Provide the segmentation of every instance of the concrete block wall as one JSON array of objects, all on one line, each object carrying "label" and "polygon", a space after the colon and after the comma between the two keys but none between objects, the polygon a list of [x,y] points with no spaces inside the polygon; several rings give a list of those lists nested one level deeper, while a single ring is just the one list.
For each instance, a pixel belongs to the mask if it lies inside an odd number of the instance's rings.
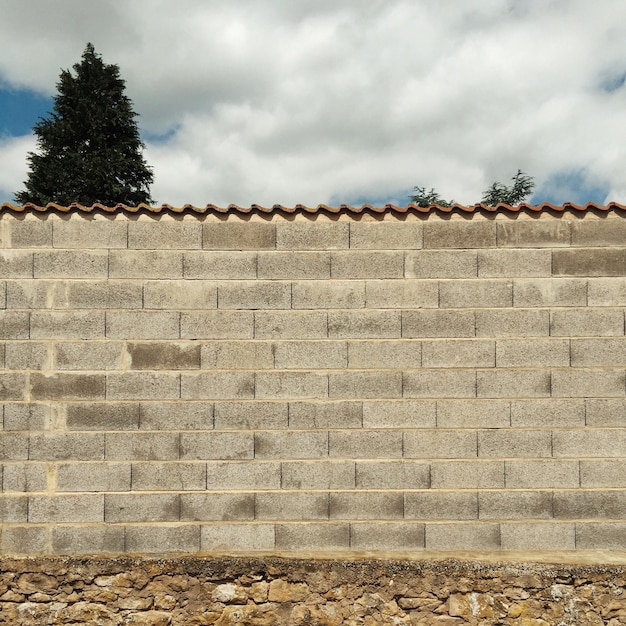
[{"label": "concrete block wall", "polygon": [[322,550],[626,550],[626,217],[614,212],[470,215],[299,216],[177,215],[0,214],[0,417],[0,552],[7,554],[129,553]]}]

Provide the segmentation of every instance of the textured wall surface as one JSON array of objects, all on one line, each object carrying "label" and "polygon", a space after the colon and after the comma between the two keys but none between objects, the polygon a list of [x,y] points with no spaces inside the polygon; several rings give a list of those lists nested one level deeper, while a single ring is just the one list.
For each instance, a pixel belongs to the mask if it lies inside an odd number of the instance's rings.
[{"label": "textured wall surface", "polygon": [[363,550],[626,550],[626,218],[620,213],[541,215],[395,216],[352,218],[206,217],[1,214],[0,224],[0,336],[1,460],[0,547],[4,554],[157,553],[173,551],[340,549]]}]

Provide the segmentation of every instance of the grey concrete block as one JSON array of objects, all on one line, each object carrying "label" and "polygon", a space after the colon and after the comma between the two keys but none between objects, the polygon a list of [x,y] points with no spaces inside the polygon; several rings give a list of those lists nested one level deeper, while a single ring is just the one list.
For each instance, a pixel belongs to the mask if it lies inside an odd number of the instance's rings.
[{"label": "grey concrete block", "polygon": [[350,368],[367,369],[374,369],[419,368],[422,364],[422,341],[405,340],[399,341],[373,340],[353,341],[348,342],[348,364]]},{"label": "grey concrete block", "polygon": [[587,306],[587,280],[575,278],[552,278],[548,279],[513,279],[513,306],[518,307],[552,307],[559,306],[576,307]]},{"label": "grey concrete block", "polygon": [[136,400],[157,399],[162,400],[180,398],[180,377],[179,373],[144,371],[146,372],[107,372],[106,377],[106,400]]},{"label": "grey concrete block", "polygon": [[478,251],[478,277],[505,277],[509,278],[518,277],[551,277],[551,268],[552,256],[550,250],[521,249],[499,249],[497,250],[484,250]]},{"label": "grey concrete block", "polygon": [[52,550],[54,554],[65,555],[78,555],[83,554],[106,553],[118,554],[124,551],[124,528],[120,526],[68,526],[56,525],[50,529],[51,535]]},{"label": "grey concrete block", "polygon": [[84,460],[100,460],[104,458],[104,435],[100,433],[81,433],[58,432],[54,433],[30,433],[29,458],[31,460],[50,461],[69,460],[75,461]]},{"label": "grey concrete block", "polygon": [[171,402],[156,401],[140,403],[140,428],[147,430],[209,430],[213,428],[214,422],[214,404],[210,402],[199,401]]},{"label": "grey concrete block", "polygon": [[[626,459],[612,459],[608,460],[599,459],[595,460],[580,460],[580,485],[584,488],[622,488],[626,487]],[[5,467],[5,482],[6,480],[6,466]]]},{"label": "grey concrete block", "polygon": [[56,486],[57,492],[93,492],[126,491],[131,490],[131,465],[127,463],[93,462],[82,463],[61,463],[57,465],[57,479]]},{"label": "grey concrete block", "polygon": [[570,344],[569,339],[497,339],[496,344],[496,367],[566,367],[570,365]]},{"label": "grey concrete block", "polygon": [[186,399],[250,399],[254,397],[255,382],[253,373],[249,372],[204,372],[197,374],[181,374],[181,398]]},{"label": "grey concrete block", "polygon": [[334,280],[319,281],[315,280],[299,280],[292,283],[292,308],[297,309],[340,309],[363,308],[365,304],[365,281],[359,280],[352,280],[348,281]]},{"label": "grey concrete block", "polygon": [[215,250],[248,250],[271,249],[276,247],[276,225],[270,222],[229,220],[221,222],[207,222],[203,224],[203,248]]},{"label": "grey concrete block", "polygon": [[54,282],[51,296],[55,307],[61,309],[87,309],[142,308],[142,286],[140,282],[120,280],[105,280],[94,281],[72,280]]},{"label": "grey concrete block", "polygon": [[571,339],[571,365],[574,367],[587,366],[626,366],[626,337],[619,338],[609,338],[575,339]]},{"label": "grey concrete block", "polygon": [[331,310],[328,314],[328,336],[332,338],[400,338],[402,325],[400,311],[371,310],[359,311],[335,311]]},{"label": "grey concrete block", "polygon": [[[30,396],[32,400],[96,400],[105,398],[105,374],[87,374],[59,373],[50,375],[37,373],[31,373],[30,378]],[[8,385],[5,381],[4,385],[6,390]]]},{"label": "grey concrete block", "polygon": [[280,432],[268,431],[266,432],[255,432],[254,437],[254,457],[260,459],[282,459],[286,460],[299,459],[320,459],[328,456],[328,432],[302,431]]},{"label": "grey concrete block", "polygon": [[289,424],[289,417],[288,402],[267,402],[259,401],[241,402],[233,401],[231,402],[216,402],[215,407],[215,428],[221,430],[262,430],[285,429]]},{"label": "grey concrete block", "polygon": [[[624,276],[626,269],[626,248],[578,248],[565,250],[552,250],[552,272],[554,276]],[[35,272],[36,268],[36,254],[35,256]]]},{"label": "grey concrete block", "polygon": [[245,339],[254,337],[254,313],[245,311],[203,311],[199,312],[181,313],[180,322],[180,336],[184,339]]},{"label": "grey concrete block", "polygon": [[445,461],[432,461],[431,466],[431,488],[436,489],[496,489],[504,487],[504,461],[483,461],[469,460],[463,461],[447,460]]},{"label": "grey concrete block", "polygon": [[310,221],[283,221],[276,224],[276,248],[284,250],[324,250],[349,248],[350,240],[350,224],[334,221],[330,222],[324,221]]},{"label": "grey concrete block", "polygon": [[273,550],[275,546],[275,530],[273,524],[225,524],[205,525],[201,526],[201,550],[206,551],[222,550],[231,551],[264,551]]},{"label": "grey concrete block", "polygon": [[523,376],[517,369],[496,369],[492,370],[480,370],[476,372],[477,390],[477,396],[487,398],[518,398],[549,397],[551,392],[551,382],[550,371],[538,369],[527,369],[523,371]]},{"label": "grey concrete block", "polygon": [[348,431],[330,431],[328,435],[329,439],[329,457],[351,459],[386,459],[401,458],[403,451],[402,433],[398,431],[352,430]]},{"label": "grey concrete block", "polygon": [[128,224],[128,248],[157,250],[170,249],[193,249],[202,247],[202,224],[196,220],[186,221],[155,220],[151,217],[127,223]]},{"label": "grey concrete block", "polygon": [[594,278],[588,279],[588,306],[626,306],[626,277],[611,277],[609,278]]},{"label": "grey concrete block", "polygon": [[526,523],[501,523],[501,549],[506,550],[522,550],[526,551],[551,550],[572,550],[576,548],[575,531],[575,524],[540,522],[530,522]]},{"label": "grey concrete block", "polygon": [[176,311],[106,311],[106,338],[119,339],[178,339],[180,335],[180,313]]},{"label": "grey concrete block", "polygon": [[423,226],[421,222],[411,222],[381,221],[372,222],[362,221],[350,223],[350,248],[387,250],[398,249],[402,250],[415,249],[421,249],[423,245]]},{"label": "grey concrete block", "polygon": [[292,279],[330,279],[330,253],[326,251],[266,251],[258,253],[257,273],[258,279],[281,279],[285,280]]},{"label": "grey concrete block", "polygon": [[329,497],[328,493],[299,491],[293,492],[282,492],[274,492],[256,493],[254,511],[256,520],[274,520],[278,521],[297,520],[301,521],[329,519]]},{"label": "grey concrete block", "polygon": [[145,281],[143,288],[143,307],[147,309],[176,310],[199,309],[205,310],[217,308],[217,285],[215,281],[201,280],[163,280],[159,281]]},{"label": "grey concrete block", "polygon": [[52,246],[56,248],[72,249],[79,248],[96,249],[127,248],[127,233],[128,223],[103,216],[97,216],[86,218],[75,215],[67,219],[59,219],[50,224],[52,228]]},{"label": "grey concrete block", "polygon": [[8,222],[10,233],[10,246],[14,248],[25,248],[48,247],[52,247],[52,233],[53,223],[48,213],[40,216],[28,215],[17,217]]},{"label": "grey concrete block", "polygon": [[626,429],[605,429],[585,428],[587,429],[557,430],[553,431],[553,457],[573,457],[577,458],[586,457],[594,458],[601,457],[614,457],[618,458],[623,457],[626,449]]},{"label": "grey concrete block", "polygon": [[258,339],[307,339],[326,338],[328,334],[328,316],[326,311],[255,311],[254,316],[254,337]]},{"label": "grey concrete block", "polygon": [[183,252],[174,250],[110,250],[109,255],[109,278],[168,279],[183,279]]},{"label": "grey concrete block", "polygon": [[459,221],[449,221],[428,221],[424,223],[424,248],[488,248],[496,246],[496,221],[469,221],[465,220]]},{"label": "grey concrete block", "polygon": [[223,309],[291,309],[291,286],[289,282],[266,281],[224,281],[218,285],[218,308]]},{"label": "grey concrete block", "polygon": [[420,491],[406,492],[404,496],[404,514],[406,519],[429,520],[472,520],[478,518],[477,493],[470,491],[434,491]]},{"label": "grey concrete block", "polygon": [[439,295],[438,280],[409,280],[366,280],[366,300],[368,308],[389,309],[404,309],[437,308],[439,304]]},{"label": "grey concrete block", "polygon": [[0,278],[7,278],[11,279],[22,278],[33,278],[34,257],[33,253],[20,250],[2,250],[0,253]]},{"label": "grey concrete block", "polygon": [[478,456],[490,458],[505,458],[524,457],[528,458],[547,457],[551,456],[551,432],[546,430],[533,430],[496,429],[492,430],[478,430]]},{"label": "grey concrete block", "polygon": [[0,460],[4,461],[9,460],[25,460],[29,458],[29,437],[27,433],[7,432],[0,432]]},{"label": "grey concrete block", "polygon": [[[462,337],[475,337],[476,315],[475,311],[455,310],[404,310],[402,314],[402,337],[408,338],[437,337],[447,338]],[[547,322],[546,324],[546,335],[547,333]]]},{"label": "grey concrete block", "polygon": [[207,466],[207,490],[254,490],[277,489],[281,488],[281,462],[269,461],[244,461],[231,460],[227,461],[208,461]]},{"label": "grey concrete block", "polygon": [[395,370],[386,370],[384,371],[356,371],[334,372],[329,373],[328,378],[329,385],[328,392],[330,398],[366,399],[373,398],[402,398],[402,372]]},{"label": "grey concrete block", "polygon": [[406,460],[381,461],[356,461],[356,488],[377,490],[384,489],[426,489],[430,487],[430,464],[425,462]]},{"label": "grey concrete block", "polygon": [[549,519],[553,518],[552,509],[552,491],[508,491],[502,490],[500,491],[482,491],[478,493],[479,513],[479,518],[496,520],[515,519]]},{"label": "grey concrete block", "polygon": [[304,550],[309,549],[322,550],[347,549],[350,545],[350,525],[346,523],[309,522],[307,523],[276,524],[276,541],[275,545],[276,549],[293,550]]},{"label": "grey concrete block", "polygon": [[424,546],[424,524],[408,522],[386,522],[382,523],[368,522],[351,524],[350,531],[351,548],[355,550],[382,550],[386,551],[403,550],[421,550]]},{"label": "grey concrete block", "polygon": [[318,460],[312,461],[284,461],[281,465],[281,485],[282,489],[298,490],[315,489],[324,490],[355,489],[355,465],[354,461]]},{"label": "grey concrete block", "polygon": [[497,241],[499,247],[529,248],[546,247],[552,248],[571,245],[570,221],[562,220],[539,220],[523,221],[519,220],[508,222],[497,222]]},{"label": "grey concrete block", "polygon": [[[34,280],[22,279],[20,280],[8,280],[5,284],[5,301],[7,309],[49,309],[53,307],[53,293],[57,284],[55,281],[48,281],[40,279]],[[85,281],[71,281],[80,284]]]},{"label": "grey concrete block", "polygon": [[118,461],[156,461],[177,460],[179,456],[179,434],[167,432],[147,432],[117,433],[113,432],[105,434],[105,455],[107,460]]},{"label": "grey concrete block", "polygon": [[363,403],[363,427],[368,428],[432,428],[436,426],[436,402],[429,400],[368,400]]},{"label": "grey concrete block", "polygon": [[181,520],[188,521],[238,521],[255,520],[255,493],[182,493],[181,498]]},{"label": "grey concrete block", "polygon": [[426,368],[491,367],[495,366],[495,342],[483,339],[454,339],[438,340],[434,339],[422,341],[422,366]]},{"label": "grey concrete block", "polygon": [[140,415],[139,410],[139,404],[126,402],[122,403],[114,402],[100,402],[90,403],[71,403],[66,405],[66,414],[65,425],[68,430],[93,430],[97,431],[118,430],[136,430],[139,426]]},{"label": "grey concrete block", "polygon": [[328,375],[317,372],[276,371],[278,372],[258,372],[255,376],[255,390],[254,397],[262,399],[275,399],[284,398],[288,399],[309,398],[323,398],[328,397]]},{"label": "grey concrete block", "polygon": [[575,491],[556,491],[553,497],[554,517],[565,519],[589,519],[600,518],[618,520],[626,519],[626,490],[586,490],[580,489]]},{"label": "grey concrete block", "polygon": [[2,471],[2,492],[32,492],[45,491],[47,487],[47,469],[46,464],[30,461],[21,463],[17,462],[3,464]]},{"label": "grey concrete block", "polygon": [[355,520],[369,520],[402,519],[404,514],[403,494],[398,492],[385,492],[368,491],[364,492],[330,492],[330,519]]},{"label": "grey concrete block", "polygon": [[[25,375],[20,373],[0,373],[0,400],[23,400],[25,397],[25,393],[27,385],[27,379]],[[39,376],[36,374],[30,374],[31,379],[36,376]]]},{"label": "grey concrete block", "polygon": [[[134,522],[169,522],[179,520],[180,494],[158,494],[128,493],[126,494],[104,494],[104,519],[107,523]],[[151,530],[147,525],[144,530],[148,534]]]},{"label": "grey concrete block", "polygon": [[50,360],[49,345],[43,342],[27,341],[22,342],[7,342],[5,346],[5,368],[12,370],[35,370],[50,369]]},{"label": "grey concrete block", "polygon": [[443,399],[437,401],[436,410],[436,426],[446,428],[505,428],[510,426],[510,402],[506,400],[461,400]]},{"label": "grey concrete block", "polygon": [[100,311],[80,311],[68,312],[32,311],[30,317],[30,339],[37,339],[51,338],[58,339],[92,339],[104,337],[105,323],[105,314]]},{"label": "grey concrete block", "polygon": [[572,427],[585,425],[585,405],[583,400],[575,399],[563,399],[551,398],[549,399],[535,399],[515,400],[511,401],[511,426],[516,428],[539,427]]},{"label": "grey concrete block", "polygon": [[24,496],[4,495],[0,499],[0,524],[23,523],[27,522],[28,512],[28,498]]},{"label": "grey concrete block", "polygon": [[257,279],[257,252],[223,251],[211,251],[203,250],[186,252],[183,256],[183,274],[186,279],[210,279],[214,280],[233,279]]},{"label": "grey concrete block", "polygon": [[275,365],[277,369],[339,369],[347,367],[347,343],[343,341],[323,341],[293,341],[277,342],[271,345],[270,351],[274,353]]},{"label": "grey concrete block", "polygon": [[121,369],[124,344],[120,342],[84,341],[78,342],[59,342],[54,345],[54,368],[60,370],[104,370]]},{"label": "grey concrete block", "polygon": [[104,522],[104,494],[82,494],[76,495],[50,496],[46,495],[31,495],[28,499],[28,523],[75,523]]},{"label": "grey concrete block", "polygon": [[405,278],[414,279],[438,279],[475,278],[477,274],[477,255],[476,251],[460,250],[422,250],[415,252],[406,252],[405,261]]},{"label": "grey concrete block", "polygon": [[200,526],[195,524],[177,525],[153,525],[147,526],[141,525],[129,525],[125,527],[125,548],[128,553],[177,553],[182,552],[186,553],[199,551],[201,547],[200,534]]},{"label": "grey concrete block", "polygon": [[552,396],[559,397],[625,396],[626,391],[626,372],[622,369],[584,369],[556,369],[552,371]]},{"label": "grey concrete block", "polygon": [[369,251],[352,250],[348,251],[331,251],[331,278],[336,279],[391,279],[404,277],[404,251]]},{"label": "grey concrete block", "polygon": [[7,526],[2,528],[0,535],[0,543],[1,549],[4,554],[32,554],[40,555],[47,552],[48,542],[48,528],[39,526]]},{"label": "grey concrete block", "polygon": [[[586,422],[586,426],[605,427],[621,427],[626,426],[626,399],[622,398],[600,399],[589,398],[585,400]],[[5,421],[6,419],[6,408],[5,410]]]},{"label": "grey concrete block", "polygon": [[488,279],[479,279],[475,280],[467,280],[441,281],[439,285],[439,307],[444,308],[483,308],[510,307],[513,303],[513,282],[508,280]]},{"label": "grey concrete block", "polygon": [[108,278],[108,250],[83,250],[59,250],[35,252],[33,256],[33,278]]},{"label": "grey concrete block", "polygon": [[548,310],[521,309],[517,310],[476,310],[476,335],[480,337],[508,337],[548,336],[550,332],[550,316]]},{"label": "grey concrete block", "polygon": [[4,430],[44,430],[50,427],[52,410],[48,404],[30,403],[5,403],[4,408]]},{"label": "grey concrete block", "polygon": [[575,488],[579,487],[579,465],[577,460],[543,459],[530,459],[526,460],[511,460],[505,461],[505,477],[506,487],[510,489],[542,489]]},{"label": "grey concrete block", "polygon": [[576,548],[580,550],[626,550],[626,523],[622,522],[583,523],[579,522],[576,525]]},{"label": "grey concrete block", "polygon": [[477,435],[475,431],[467,430],[450,430],[439,429],[435,430],[412,430],[404,433],[404,444],[403,457],[408,458],[446,458],[450,459],[471,458],[477,457]]},{"label": "grey concrete block", "polygon": [[559,309],[551,311],[550,332],[551,336],[563,336],[568,337],[585,336],[589,337],[602,336],[624,336],[624,313],[622,309],[608,309],[590,308],[588,309]]},{"label": "grey concrete block", "polygon": [[141,370],[154,370],[165,369],[172,370],[199,369],[201,361],[200,357],[201,349],[200,344],[188,342],[145,342],[139,343],[129,342],[126,346],[126,353],[130,360],[130,369]]},{"label": "grey concrete block", "polygon": [[475,523],[467,522],[465,523],[443,523],[437,524],[429,523],[425,524],[425,543],[426,549],[439,550],[500,550],[500,528],[498,523]]},{"label": "grey concrete block", "polygon": [[363,424],[363,417],[362,402],[358,401],[295,401],[289,403],[289,413],[288,417],[289,427],[297,430],[312,429],[353,428],[361,428]]},{"label": "grey concrete block", "polygon": [[476,373],[471,370],[433,369],[432,370],[410,371],[403,373],[403,394],[405,398],[442,398],[457,397],[472,398],[476,396]]},{"label": "grey concrete block", "polygon": [[234,459],[239,460],[255,458],[255,447],[254,434],[250,432],[210,432],[184,432],[180,434],[180,458],[191,460],[217,460]]},{"label": "grey concrete block", "polygon": [[611,218],[604,218],[597,220],[582,220],[572,221],[571,228],[572,246],[595,246],[600,247],[623,246],[626,239],[626,221],[617,217],[615,220],[611,215]]},{"label": "grey concrete block", "polygon": [[206,490],[206,463],[180,462],[170,462],[164,463],[150,462],[148,463],[132,463],[132,491],[175,491],[179,492],[191,490]]}]

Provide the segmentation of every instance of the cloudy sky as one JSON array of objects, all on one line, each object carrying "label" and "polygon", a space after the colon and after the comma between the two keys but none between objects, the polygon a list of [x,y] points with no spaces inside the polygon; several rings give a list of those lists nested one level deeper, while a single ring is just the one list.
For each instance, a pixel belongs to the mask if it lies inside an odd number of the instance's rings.
[{"label": "cloudy sky", "polygon": [[519,168],[536,178],[535,202],[626,201],[626,1],[618,0],[275,0],[0,0],[0,201],[10,201],[27,175],[26,153],[36,148],[31,126],[50,110],[59,73],[79,61],[87,42],[92,42],[105,62],[118,64],[136,111],[146,148],[145,157],[154,170],[153,197],[160,203],[265,205],[390,203],[405,205],[414,186],[434,187],[442,197],[471,205],[495,179],[507,183]]}]

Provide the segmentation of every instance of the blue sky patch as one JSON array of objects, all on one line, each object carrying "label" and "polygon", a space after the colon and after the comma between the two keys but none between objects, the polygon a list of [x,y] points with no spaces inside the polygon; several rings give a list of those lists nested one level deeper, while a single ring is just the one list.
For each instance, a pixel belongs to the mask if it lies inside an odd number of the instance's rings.
[{"label": "blue sky patch", "polygon": [[46,116],[52,109],[54,99],[29,90],[17,90],[5,88],[0,88],[0,136],[20,136],[30,134],[35,123],[42,117]]},{"label": "blue sky patch", "polygon": [[608,185],[603,185],[596,181],[592,182],[584,175],[584,171],[570,171],[555,174],[547,179],[537,190],[531,199],[531,204],[539,204],[546,202],[557,205],[567,202],[572,202],[576,204],[584,204],[592,202],[602,205],[610,189]]}]

